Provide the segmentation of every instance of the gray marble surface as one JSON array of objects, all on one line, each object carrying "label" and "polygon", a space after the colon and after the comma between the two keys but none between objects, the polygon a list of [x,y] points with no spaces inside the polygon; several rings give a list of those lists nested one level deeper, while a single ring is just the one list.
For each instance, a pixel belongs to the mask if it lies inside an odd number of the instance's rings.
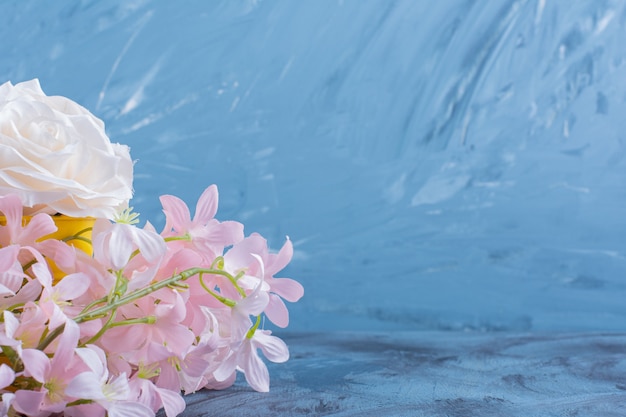
[{"label": "gray marble surface", "polygon": [[612,333],[569,333],[549,334],[437,332],[416,332],[362,333],[314,333],[288,334],[283,336],[290,348],[292,358],[285,364],[270,364],[271,388],[267,394],[253,392],[241,378],[229,389],[222,391],[203,391],[186,396],[187,408],[182,416],[359,416],[568,416],[626,416],[626,334]]}]

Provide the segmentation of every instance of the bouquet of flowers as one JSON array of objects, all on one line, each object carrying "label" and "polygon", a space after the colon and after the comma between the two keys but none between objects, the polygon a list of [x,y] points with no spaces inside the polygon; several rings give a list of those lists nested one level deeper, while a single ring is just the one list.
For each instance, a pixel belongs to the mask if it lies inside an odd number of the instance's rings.
[{"label": "bouquet of flowers", "polygon": [[152,416],[163,407],[168,417],[181,413],[186,408],[182,395],[204,388],[221,389],[233,385],[236,371],[243,372],[248,383],[256,391],[269,391],[269,374],[257,351],[273,362],[285,362],[289,356],[286,344],[261,326],[264,317],[279,327],[286,327],[290,318],[284,301],[295,302],[303,296],[303,287],[293,279],[273,277],[291,261],[293,248],[288,238],[278,253],[270,253],[265,239],[257,233],[245,237],[242,223],[215,220],[219,193],[213,184],[199,197],[193,218],[187,205],[177,197],[166,195],[159,197],[166,217],[164,229],[158,233],[149,222],[138,228],[138,217],[128,205],[132,194],[133,165],[128,147],[111,143],[104,131],[104,124],[81,106],[64,97],[45,96],[36,80],[13,85],[9,82],[0,86],[0,213],[0,407],[0,416],[44,416],[62,413],[68,416]]}]

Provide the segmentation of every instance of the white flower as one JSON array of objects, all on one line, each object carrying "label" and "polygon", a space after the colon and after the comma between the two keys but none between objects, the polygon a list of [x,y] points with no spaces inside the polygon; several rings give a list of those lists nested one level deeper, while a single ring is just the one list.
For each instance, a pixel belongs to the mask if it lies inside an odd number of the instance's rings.
[{"label": "white flower", "polygon": [[48,96],[42,91],[38,79],[12,85],[10,81],[0,86],[0,195],[12,193],[19,195],[23,202],[27,215],[42,211],[77,217],[105,217],[111,219],[120,211],[127,207],[132,194],[133,163],[127,146],[111,143],[104,130],[104,123],[83,107],[65,97],[57,96]]}]

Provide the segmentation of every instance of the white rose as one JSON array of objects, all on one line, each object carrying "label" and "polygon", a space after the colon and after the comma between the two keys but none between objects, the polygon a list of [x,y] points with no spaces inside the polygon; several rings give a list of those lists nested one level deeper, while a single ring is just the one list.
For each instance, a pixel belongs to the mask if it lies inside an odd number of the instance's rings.
[{"label": "white rose", "polygon": [[127,207],[132,194],[133,163],[127,146],[111,143],[104,130],[104,123],[83,107],[65,97],[45,95],[36,79],[14,85],[8,82],[0,86],[0,196],[12,193],[20,196],[25,207],[25,215],[38,212],[59,213],[75,217],[99,217],[112,218],[120,211]]}]

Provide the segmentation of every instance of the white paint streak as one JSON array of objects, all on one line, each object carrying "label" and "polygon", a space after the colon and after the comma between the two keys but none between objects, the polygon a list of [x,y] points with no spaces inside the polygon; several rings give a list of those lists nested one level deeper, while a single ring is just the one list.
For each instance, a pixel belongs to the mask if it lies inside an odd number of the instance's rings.
[{"label": "white paint streak", "polygon": [[161,67],[163,59],[165,55],[163,55],[151,68],[144,76],[133,94],[129,99],[121,110],[120,115],[124,115],[130,112],[140,105],[143,100],[144,96],[144,91],[147,86],[152,83],[156,75]]},{"label": "white paint streak", "polygon": [[138,21],[137,27],[128,40],[124,46],[114,62],[110,71],[101,89],[96,106],[96,110],[100,110],[99,109],[104,98],[109,84],[123,58],[128,51],[139,34],[153,15],[153,11],[151,10],[144,14],[142,18]]},{"label": "white paint streak", "polygon": [[385,199],[389,200],[390,203],[395,203],[401,200],[404,196],[406,192],[405,189],[405,184],[407,175],[404,173],[386,189],[384,190],[383,195]]},{"label": "white paint streak", "polygon": [[539,0],[537,4],[537,7],[535,16],[535,20],[534,22],[537,27],[540,23],[542,18],[546,3],[546,0]]},{"label": "white paint streak", "polygon": [[467,185],[471,178],[469,175],[459,175],[457,176],[444,178],[438,177],[431,177],[414,196],[411,201],[411,206],[417,206],[427,204],[434,204],[448,199],[452,197]]},{"label": "white paint streak", "polygon": [[615,11],[613,10],[609,10],[599,21],[596,28],[595,32],[595,36],[603,32],[607,27],[614,17],[615,15]]}]

